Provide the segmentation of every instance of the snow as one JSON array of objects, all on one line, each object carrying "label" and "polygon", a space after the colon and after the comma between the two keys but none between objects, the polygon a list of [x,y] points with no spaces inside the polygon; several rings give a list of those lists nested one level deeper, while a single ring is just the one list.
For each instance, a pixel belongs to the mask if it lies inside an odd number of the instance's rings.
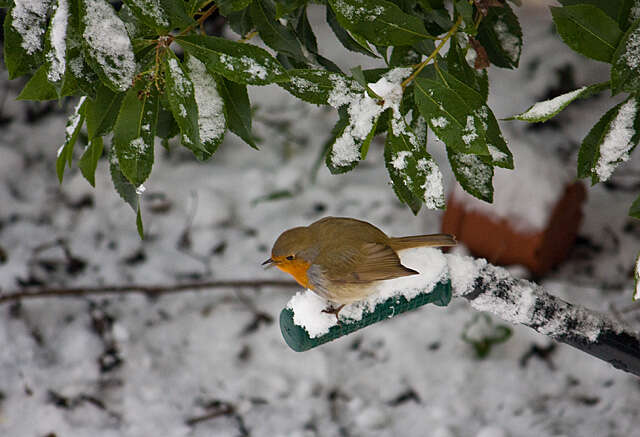
[{"label": "snow", "polygon": [[534,233],[546,228],[553,207],[559,200],[570,180],[570,170],[563,166],[556,160],[535,145],[526,143],[520,139],[509,137],[508,142],[514,157],[514,170],[499,168],[494,168],[494,191],[492,204],[479,200],[467,193],[459,185],[454,188],[453,197],[468,211],[476,211],[498,220],[507,219],[515,231],[527,233]]},{"label": "snow", "polygon": [[472,142],[478,138],[478,134],[476,130],[475,123],[475,119],[472,115],[468,115],[466,120],[466,124],[463,130],[463,134],[462,139],[465,144],[468,145]]},{"label": "snow", "polygon": [[200,139],[204,142],[215,141],[219,140],[225,133],[226,124],[224,108],[224,103],[217,90],[217,85],[212,75],[208,73],[204,64],[194,57],[188,57],[187,66],[193,84],[199,119],[198,119]]},{"label": "snow", "polygon": [[598,159],[593,170],[598,176],[600,181],[605,181],[609,179],[615,169],[620,163],[628,160],[630,151],[636,144],[632,142],[635,132],[634,123],[637,115],[638,103],[636,98],[631,98],[620,107],[615,117],[609,124],[608,130],[605,137],[600,146]]},{"label": "snow", "polygon": [[51,23],[51,35],[50,37],[52,49],[46,56],[50,66],[47,76],[48,80],[52,82],[59,82],[65,71],[66,65],[66,33],[68,17],[68,7],[67,0],[58,0],[57,5]]},{"label": "snow", "polygon": [[449,122],[445,117],[441,116],[436,118],[432,118],[430,121],[433,126],[440,128],[445,128],[449,123]]},{"label": "snow", "polygon": [[[514,325],[511,339],[493,347],[488,358],[478,361],[472,348],[460,339],[463,327],[478,312],[462,299],[454,298],[448,307],[425,306],[304,353],[295,353],[284,344],[276,317],[297,289],[265,288],[223,288],[176,293],[156,298],[130,294],[61,299],[24,299],[20,305],[0,304],[0,436],[167,436],[265,436],[331,437],[336,435],[462,437],[501,431],[509,437],[566,436],[630,437],[638,434],[640,391],[636,378],[569,346],[560,343],[545,357],[525,359],[533,347],[546,348],[556,343],[529,328]],[[2,112],[15,118],[3,126],[0,141],[0,238],[0,290],[0,294],[21,288],[18,281],[38,280],[55,287],[137,283],[172,284],[190,280],[245,279],[286,279],[285,273],[260,267],[276,237],[285,229],[309,223],[325,215],[358,217],[372,222],[392,236],[438,232],[440,212],[423,211],[416,217],[397,201],[389,185],[379,140],[373,140],[366,164],[338,177],[321,168],[315,184],[307,182],[314,160],[336,119],[335,112],[294,100],[278,87],[250,87],[252,101],[258,107],[253,127],[263,146],[258,153],[230,134],[207,165],[195,162],[189,151],[176,146],[170,154],[158,152],[141,209],[148,237],[140,242],[131,208],[114,193],[105,161],[99,163],[94,191],[74,167],[59,186],[54,177],[55,144],[63,142],[66,118],[57,111],[29,125],[24,102],[14,101],[18,85],[2,81],[9,91]],[[640,162],[630,158],[611,178],[615,185],[590,187],[579,242],[566,263],[539,282],[549,293],[612,316],[614,307],[636,332],[640,326],[631,270],[640,245],[640,227],[626,212],[638,193],[632,189]],[[499,119],[528,107],[558,83],[556,69],[572,65],[577,85],[608,79],[610,66],[585,60],[552,35],[548,10],[536,12],[526,1],[520,16],[526,38],[521,65],[538,65],[534,76],[527,69],[491,71],[490,105]],[[611,104],[609,98],[576,101],[556,129],[532,129],[524,122],[501,123],[511,143],[522,143],[559,160],[574,174],[576,145]],[[109,371],[101,371],[97,360],[107,349],[105,338],[113,339],[123,363]],[[430,137],[428,149],[443,170],[446,188],[453,185],[442,144]],[[361,60],[356,54],[329,47],[326,54],[346,71]],[[275,191],[299,186],[301,195],[253,205],[251,200]],[[93,329],[96,306],[114,321],[104,337]],[[59,238],[66,241],[72,254],[88,264],[71,275]],[[47,394],[49,389],[75,400],[73,408],[55,404]],[[324,20],[324,6],[309,5],[313,28]],[[273,317],[275,322],[254,324],[254,309]],[[473,288],[473,282],[456,273],[455,289]],[[334,41],[325,25],[316,34],[320,41]],[[219,405],[231,405],[236,413],[214,415]],[[212,418],[188,425],[186,420],[209,414]],[[101,401],[104,408],[85,400],[85,395]],[[91,206],[80,206],[84,197],[92,200]],[[448,269],[456,268],[447,254]]]},{"label": "snow", "polygon": [[542,118],[547,118],[561,110],[582,93],[587,88],[586,86],[561,95],[546,101],[538,102],[526,111],[518,116],[518,119],[528,121],[536,121]]},{"label": "snow", "polygon": [[22,38],[21,47],[30,55],[43,50],[43,38],[46,28],[45,23],[47,18],[47,14],[51,1],[49,0],[14,0],[14,6],[11,13],[12,25]]},{"label": "snow", "polygon": [[151,17],[154,21],[156,23],[161,26],[168,26],[169,24],[166,17],[163,9],[160,4],[160,0],[132,0],[133,5],[134,4],[139,8],[140,8],[144,15]]},{"label": "snow", "polygon": [[634,271],[635,287],[634,300],[636,300],[640,298],[640,256],[638,256],[635,264]]},{"label": "snow", "polygon": [[[168,62],[170,73],[175,85],[175,90],[178,95],[183,96],[192,94],[193,90],[193,86],[190,80],[184,75],[182,70],[176,58],[172,58],[168,59]],[[186,109],[184,114],[183,117],[186,116]]]},{"label": "snow", "polygon": [[136,69],[136,65],[132,46],[125,25],[108,2],[101,0],[86,0],[86,15],[84,15],[85,28],[83,35],[92,56],[106,76],[122,91],[128,89],[131,85]]}]

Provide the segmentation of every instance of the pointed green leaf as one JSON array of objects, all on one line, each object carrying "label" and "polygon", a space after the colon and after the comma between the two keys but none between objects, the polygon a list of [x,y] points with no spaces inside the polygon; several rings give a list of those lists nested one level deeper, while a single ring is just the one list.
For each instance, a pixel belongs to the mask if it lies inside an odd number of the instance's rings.
[{"label": "pointed green leaf", "polygon": [[115,123],[112,143],[116,153],[120,170],[131,183],[138,187],[149,177],[154,159],[154,143],[159,105],[159,98],[152,88],[152,92],[146,92],[138,85],[127,92],[125,96],[119,113]]},{"label": "pointed green leaf", "polygon": [[55,88],[47,79],[47,65],[42,65],[35,73],[31,79],[27,83],[17,98],[17,100],[28,100],[41,101],[54,100],[59,97]]},{"label": "pointed green leaf", "polygon": [[335,13],[338,21],[345,29],[362,36],[375,45],[384,46],[410,45],[423,39],[431,37],[426,30],[420,18],[407,14],[396,4],[383,0],[329,0],[329,4]]},{"label": "pointed green leaf", "polygon": [[510,169],[514,168],[513,156],[508,147],[506,141],[501,132],[497,119],[491,110],[487,106],[487,115],[484,119],[487,124],[486,131],[486,136],[487,146],[494,166]]},{"label": "pointed green leaf", "polygon": [[87,119],[87,127],[88,135],[90,140],[96,137],[105,135],[112,131],[114,125],[122,104],[125,94],[121,92],[114,92],[109,88],[101,84],[97,90],[95,99],[88,102],[86,115]]},{"label": "pointed green leaf", "polygon": [[629,13],[628,8],[633,4],[633,0],[618,0],[614,1],[608,0],[558,0],[558,2],[564,6],[571,6],[581,4],[590,4],[600,9],[611,18],[616,21],[622,26],[623,23],[617,21],[624,15]]},{"label": "pointed green leaf", "polygon": [[[427,152],[424,144],[419,142],[417,137],[399,114],[394,114],[390,119],[385,148],[386,165],[394,186],[399,183],[405,186],[418,199],[429,209],[442,209],[445,205],[443,180],[442,175],[436,163]],[[401,200],[404,200],[404,190],[396,188],[396,193],[402,194]]]},{"label": "pointed green leaf", "polygon": [[489,203],[493,202],[493,189],[492,180],[494,172],[491,164],[486,162],[488,158],[471,154],[456,153],[447,147],[448,158],[454,174],[457,180],[465,191],[474,196]]},{"label": "pointed green leaf", "polygon": [[45,35],[45,56],[47,71],[47,78],[55,87],[59,96],[61,96],[66,75],[67,43],[67,29],[69,17],[69,6],[67,0],[55,0],[53,3],[54,10],[51,18],[49,27]]},{"label": "pointed green leaf", "polygon": [[560,7],[550,7],[552,15],[557,29],[564,42],[575,51],[598,61],[610,62],[622,35],[621,31],[617,23],[600,9],[588,4],[579,4],[579,5]]},{"label": "pointed green leaf", "polygon": [[488,15],[482,20],[478,29],[477,39],[485,49],[491,63],[499,67],[508,68],[515,68],[518,66],[522,45],[522,31],[517,18],[510,6],[506,3],[501,7],[493,7],[489,8]]},{"label": "pointed green leaf", "polygon": [[145,239],[144,238],[144,232],[143,223],[141,215],[141,210],[140,203],[138,203],[138,205],[136,215],[136,227],[141,240]]},{"label": "pointed green leaf", "polygon": [[120,168],[116,154],[113,149],[109,157],[111,178],[116,191],[125,202],[130,205],[133,210],[137,212],[139,203],[139,196],[135,186],[125,177]]},{"label": "pointed green leaf", "polygon": [[355,40],[341,25],[338,21],[335,14],[331,8],[332,7],[326,6],[326,20],[337,38],[347,50],[364,54],[371,57],[378,58],[378,56],[366,45],[364,46]]},{"label": "pointed green leaf", "polygon": [[129,7],[129,8],[138,19],[149,27],[161,32],[169,30],[171,26],[166,12],[163,8],[159,0],[123,0],[123,3]]},{"label": "pointed green leaf", "polygon": [[472,68],[467,62],[463,51],[455,38],[450,39],[450,46],[446,58],[448,72],[462,82],[466,84],[478,92],[482,97],[484,102],[486,102],[488,95],[488,89],[486,71],[480,72]]},{"label": "pointed green leaf", "polygon": [[640,92],[640,20],[636,20],[623,37],[614,53],[612,58],[611,81],[612,94],[616,94],[623,91],[632,93],[636,93]]},{"label": "pointed green leaf", "polygon": [[261,85],[288,80],[288,76],[281,64],[265,50],[255,46],[211,36],[190,35],[177,37],[176,41],[190,54],[197,58],[206,65],[207,69],[223,76],[229,80],[246,84]]},{"label": "pointed green leaf", "polygon": [[199,135],[201,143],[208,154],[211,155],[216,151],[223,139],[227,128],[227,119],[224,101],[218,90],[218,85],[213,74],[209,73],[206,69],[205,65],[196,58],[188,55],[186,64],[189,76],[193,84],[195,101],[197,107]]},{"label": "pointed green leaf", "polygon": [[412,46],[397,46],[393,48],[389,61],[390,62],[389,67],[395,67],[411,66],[420,62],[422,57]]},{"label": "pointed green leaf", "polygon": [[[84,54],[86,59],[103,82],[115,91],[124,91],[130,88],[136,71],[136,64],[132,45],[124,23],[118,16],[108,1],[104,0],[79,0],[81,5],[81,31],[83,39]],[[109,35],[108,39],[104,35]]]},{"label": "pointed green leaf", "polygon": [[606,89],[609,88],[609,82],[600,83],[583,87],[556,97],[552,99],[536,103],[524,112],[509,118],[530,122],[544,122],[555,116],[575,100],[589,97]]},{"label": "pointed green leaf", "polygon": [[300,62],[305,62],[306,59],[302,51],[300,43],[295,34],[277,20],[275,16],[275,10],[273,10],[268,2],[261,0],[254,0],[249,7],[252,19],[264,43],[276,51],[286,55]]},{"label": "pointed green leaf", "polygon": [[307,102],[322,105],[328,104],[329,95],[334,89],[334,82],[332,79],[336,73],[331,73],[325,70],[315,70],[300,69],[296,70],[289,70],[290,82],[281,82],[279,85],[293,95]]},{"label": "pointed green leaf", "polygon": [[[254,27],[249,8],[245,8],[245,9],[235,12],[230,13],[226,15],[228,26],[235,32],[243,37],[247,35]],[[222,11],[221,14],[225,15]]]},{"label": "pointed green leaf", "polygon": [[96,137],[90,141],[88,146],[85,149],[78,163],[78,167],[80,168],[82,174],[91,185],[95,187],[95,172],[97,167],[98,161],[102,155],[103,151],[103,142],[102,137]]},{"label": "pointed green leaf", "polygon": [[4,44],[4,62],[11,79],[24,75],[33,71],[43,63],[44,36],[46,28],[46,23],[51,1],[47,0],[42,1],[22,2],[15,4],[8,10],[3,24]]},{"label": "pointed green leaf", "polygon": [[207,159],[210,155],[203,146],[200,139],[198,121],[198,109],[196,104],[193,84],[185,68],[172,51],[168,51],[164,59],[163,66],[164,75],[166,82],[165,92],[167,93],[169,105],[174,118],[180,128],[182,144],[193,151],[197,158],[201,160]]},{"label": "pointed green leaf", "polygon": [[227,115],[227,121],[229,130],[236,134],[254,149],[258,149],[252,133],[251,108],[247,92],[246,85],[239,84],[228,80],[222,77],[217,77],[218,90],[224,101]]},{"label": "pointed green leaf", "polygon": [[434,133],[446,144],[447,148],[460,153],[489,154],[485,137],[486,128],[479,115],[486,113],[483,99],[477,92],[453,79],[451,75],[447,75],[448,85],[453,85],[453,89],[441,82],[420,77],[415,80],[414,98],[419,111],[428,122]]},{"label": "pointed green leaf", "polygon": [[251,4],[252,0],[220,0],[215,3],[219,5],[222,16],[227,16],[233,12],[237,12],[245,9]]},{"label": "pointed green leaf", "polygon": [[71,166],[73,154],[73,149],[84,121],[85,115],[85,106],[86,98],[82,97],[79,101],[67,122],[65,130],[65,139],[63,144],[59,148],[57,152],[56,169],[57,175],[60,182],[61,183],[63,179],[64,171],[66,165]]},{"label": "pointed green leaf", "polygon": [[184,28],[195,23],[195,21],[186,9],[187,5],[185,1],[167,0],[158,0],[167,17],[169,18],[171,28]]},{"label": "pointed green leaf", "polygon": [[640,139],[640,115],[638,98],[630,97],[606,113],[592,129],[584,140],[579,153],[578,164],[579,177],[591,175],[592,184],[602,181],[606,181],[620,163],[628,160],[631,152]]}]

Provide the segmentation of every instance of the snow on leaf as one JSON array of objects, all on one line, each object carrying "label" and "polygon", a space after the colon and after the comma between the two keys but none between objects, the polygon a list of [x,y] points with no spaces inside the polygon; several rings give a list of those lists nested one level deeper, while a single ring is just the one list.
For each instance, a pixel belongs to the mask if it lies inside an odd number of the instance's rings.
[{"label": "snow on leaf", "polygon": [[83,0],[85,13],[83,17],[84,30],[83,35],[86,46],[86,52],[98,71],[114,90],[124,91],[130,87],[136,70],[136,65],[132,45],[125,26],[121,19],[116,14],[112,6],[104,0]]},{"label": "snow on leaf", "polygon": [[59,82],[64,74],[66,67],[66,46],[67,26],[69,11],[67,0],[58,0],[57,5],[51,23],[49,38],[51,48],[46,54],[46,59],[49,64],[49,69],[47,73],[47,77],[50,82]]},{"label": "snow on leaf", "polygon": [[634,125],[637,116],[638,102],[636,98],[630,98],[619,108],[617,113],[610,123],[608,130],[599,148],[599,155],[596,163],[592,170],[600,181],[607,181],[619,163],[629,160],[629,152],[636,144],[637,133]]},{"label": "snow on leaf", "polygon": [[15,0],[13,9],[11,10],[12,26],[22,37],[21,47],[30,55],[43,50],[43,38],[46,28],[45,24],[51,0]]}]

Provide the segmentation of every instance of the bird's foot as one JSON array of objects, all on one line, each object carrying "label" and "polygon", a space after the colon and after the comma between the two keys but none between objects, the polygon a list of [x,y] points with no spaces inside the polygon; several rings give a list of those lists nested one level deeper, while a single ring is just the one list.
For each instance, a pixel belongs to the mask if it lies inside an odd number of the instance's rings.
[{"label": "bird's foot", "polygon": [[339,312],[344,308],[345,304],[343,304],[337,307],[330,306],[322,310],[323,313],[332,314],[334,314],[336,318],[338,325],[341,325],[341,322],[339,318]]}]

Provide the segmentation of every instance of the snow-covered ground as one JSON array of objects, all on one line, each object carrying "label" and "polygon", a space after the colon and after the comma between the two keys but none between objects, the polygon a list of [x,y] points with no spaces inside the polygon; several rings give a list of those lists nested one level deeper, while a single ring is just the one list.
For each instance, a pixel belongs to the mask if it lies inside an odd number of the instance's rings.
[{"label": "snow-covered ground", "polygon": [[[517,325],[509,341],[494,346],[487,358],[479,360],[461,335],[475,313],[465,302],[454,300],[446,309],[429,305],[302,354],[289,350],[281,336],[276,319],[294,291],[267,287],[259,289],[217,289],[178,293],[152,299],[143,295],[27,300],[18,305],[0,305],[0,435],[5,436],[382,436],[476,437],[529,436],[640,436],[640,385],[636,378],[590,356]],[[251,89],[257,108],[254,125],[262,150],[251,149],[230,133],[210,163],[198,164],[188,151],[159,152],[152,177],[145,185],[143,215],[149,238],[139,241],[132,210],[114,194],[105,160],[99,164],[94,191],[74,168],[59,187],[54,172],[55,152],[63,138],[65,119],[61,111],[27,124],[25,104],[13,101],[17,85],[1,81],[8,95],[1,113],[14,119],[0,126],[0,292],[9,292],[27,284],[70,287],[109,284],[168,284],[199,280],[248,279],[284,279],[284,273],[260,267],[276,237],[286,228],[309,223],[325,215],[349,216],[368,220],[392,235],[438,232],[441,212],[423,211],[416,217],[395,199],[383,164],[381,141],[373,142],[367,161],[349,174],[334,177],[321,167],[315,185],[310,182],[311,168],[336,117],[335,111],[300,103],[275,86]],[[580,238],[566,263],[540,282],[549,291],[569,301],[620,317],[635,329],[640,328],[640,311],[623,311],[632,307],[633,265],[640,243],[640,224],[625,215],[638,190],[639,159],[633,157],[604,185],[590,188]],[[556,88],[563,92],[607,78],[607,68],[571,53],[552,33],[547,10],[523,9],[524,50],[519,71],[492,70],[490,104],[499,119],[521,112]],[[574,103],[552,123],[538,129],[521,122],[501,122],[506,136],[546,150],[574,171],[578,144],[589,129],[613,103],[607,96]],[[319,38],[328,41],[331,58],[352,66],[363,58],[333,48],[333,38],[325,25],[318,28]],[[429,150],[452,182],[442,145],[430,137]],[[255,201],[283,189],[296,195],[278,200]],[[323,10],[317,10],[315,22],[320,24]]]}]

